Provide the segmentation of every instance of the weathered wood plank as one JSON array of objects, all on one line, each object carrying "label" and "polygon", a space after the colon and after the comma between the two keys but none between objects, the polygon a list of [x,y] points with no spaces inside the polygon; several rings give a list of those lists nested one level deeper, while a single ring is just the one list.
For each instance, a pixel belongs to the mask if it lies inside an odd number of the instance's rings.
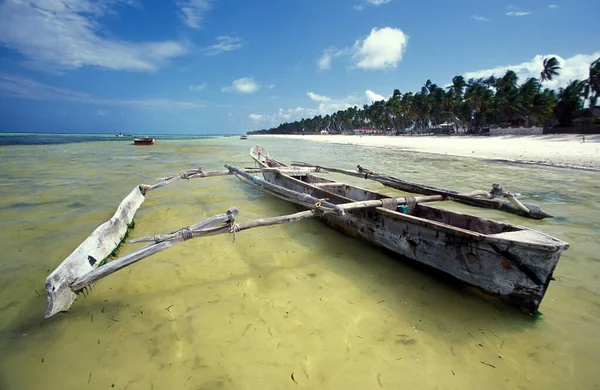
[{"label": "weathered wood plank", "polygon": [[44,317],[47,318],[61,311],[67,311],[77,296],[69,287],[75,279],[84,275],[97,268],[100,262],[109,256],[117,246],[121,243],[136,212],[145,199],[140,186],[136,186],[126,198],[121,202],[112,218],[101,225],[68,256],[47,278],[45,286],[48,305]]}]

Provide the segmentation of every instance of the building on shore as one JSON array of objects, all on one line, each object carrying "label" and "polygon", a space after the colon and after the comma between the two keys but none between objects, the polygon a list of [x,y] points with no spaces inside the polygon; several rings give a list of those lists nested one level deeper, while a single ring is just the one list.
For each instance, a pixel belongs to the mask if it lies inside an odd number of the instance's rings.
[{"label": "building on shore", "polygon": [[385,132],[382,130],[371,127],[364,126],[366,127],[361,127],[353,130],[355,136],[356,135],[373,135],[382,134]]}]

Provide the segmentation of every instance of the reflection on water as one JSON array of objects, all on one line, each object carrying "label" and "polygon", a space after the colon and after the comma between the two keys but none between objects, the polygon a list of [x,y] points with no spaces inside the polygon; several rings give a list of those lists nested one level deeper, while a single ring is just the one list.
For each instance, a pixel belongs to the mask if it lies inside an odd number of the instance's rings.
[{"label": "reflection on water", "polygon": [[[452,203],[439,203],[444,207],[532,227],[572,243],[560,262],[541,309],[544,315],[537,319],[526,317],[498,302],[490,301],[417,271],[376,248],[340,234],[313,220],[240,232],[234,244],[230,235],[191,240],[125,269],[96,284],[88,297],[80,296],[70,312],[43,322],[45,278],[90,232],[112,215],[119,201],[137,184],[199,166],[220,171],[224,162],[236,162],[236,166],[252,166],[247,153],[252,143],[234,138],[207,139],[163,141],[152,147],[134,147],[125,142],[101,142],[40,146],[9,146],[1,148],[0,227],[3,257],[0,261],[0,389],[111,389],[294,389],[371,389],[382,388],[539,389],[592,388],[600,386],[595,370],[600,356],[600,337],[596,319],[600,316],[599,252],[600,196],[590,188],[598,182],[598,173],[485,162],[473,159],[418,154],[398,150],[311,143],[300,140],[260,139],[273,156],[284,161],[299,160],[352,169],[358,164],[408,180],[460,190],[485,189],[497,182],[560,218],[540,222]],[[291,213],[298,209],[229,176],[173,184],[151,193],[138,212],[133,237],[170,232],[236,206],[241,210],[240,220]],[[397,191],[359,178],[339,178],[390,194]],[[139,247],[125,244],[122,254]]]}]

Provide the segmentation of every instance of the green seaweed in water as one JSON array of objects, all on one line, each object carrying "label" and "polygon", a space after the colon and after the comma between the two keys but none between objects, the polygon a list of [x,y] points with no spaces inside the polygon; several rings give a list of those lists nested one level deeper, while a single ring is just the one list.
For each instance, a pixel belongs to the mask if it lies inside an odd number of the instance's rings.
[{"label": "green seaweed in water", "polygon": [[135,225],[135,221],[136,220],[132,219],[131,223],[127,225],[127,229],[124,236],[123,237],[119,243],[112,252],[99,263],[98,266],[99,267],[104,265],[109,261],[117,257],[121,248],[123,244],[127,239],[130,235],[131,231],[134,229]]}]

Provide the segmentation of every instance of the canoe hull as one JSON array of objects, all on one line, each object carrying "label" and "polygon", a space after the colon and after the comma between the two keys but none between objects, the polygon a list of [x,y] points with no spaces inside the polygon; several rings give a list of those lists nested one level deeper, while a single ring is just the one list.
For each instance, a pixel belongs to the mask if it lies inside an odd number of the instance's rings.
[{"label": "canoe hull", "polygon": [[134,139],[134,145],[154,145],[155,141],[155,138],[138,138]]},{"label": "canoe hull", "polygon": [[[562,252],[568,248],[568,244],[535,231],[422,205],[417,205],[420,218],[383,208],[348,210],[345,215],[327,214],[320,218],[323,222],[341,232],[386,249],[411,262],[428,267],[481,290],[490,295],[498,297],[527,313],[536,313],[552,278],[553,273]],[[264,179],[274,184],[319,198],[327,197],[331,203],[345,203],[348,199],[384,197],[377,193],[349,186],[337,190],[345,194],[336,199],[333,189],[326,190],[305,182],[308,178],[293,177],[275,172],[265,172]],[[446,228],[440,224],[431,223],[426,217],[434,218],[440,214],[448,221],[468,217],[467,225],[480,226],[483,230],[490,229],[490,234],[482,234],[475,237],[461,234],[461,229]],[[329,180],[313,176],[308,179],[325,182]],[[361,196],[352,196],[352,192],[362,191]],[[268,165],[259,163],[263,168]],[[487,224],[493,227],[486,228]]]}]

